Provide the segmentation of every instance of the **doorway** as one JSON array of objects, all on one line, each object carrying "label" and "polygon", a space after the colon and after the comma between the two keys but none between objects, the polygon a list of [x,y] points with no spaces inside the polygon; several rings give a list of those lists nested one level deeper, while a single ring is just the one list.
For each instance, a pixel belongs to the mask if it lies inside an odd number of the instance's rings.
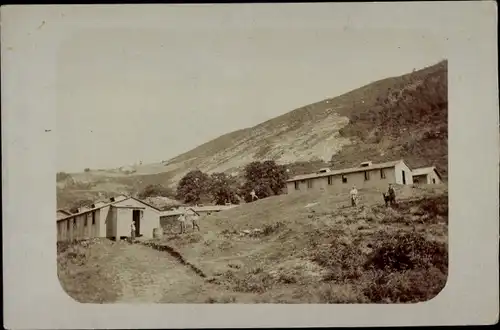
[{"label": "doorway", "polygon": [[402,181],[403,185],[406,184],[405,172],[403,169],[402,174]]},{"label": "doorway", "polygon": [[138,237],[140,236],[140,221],[141,211],[139,210],[133,210],[132,214],[133,218],[133,223],[135,227],[135,236]]}]

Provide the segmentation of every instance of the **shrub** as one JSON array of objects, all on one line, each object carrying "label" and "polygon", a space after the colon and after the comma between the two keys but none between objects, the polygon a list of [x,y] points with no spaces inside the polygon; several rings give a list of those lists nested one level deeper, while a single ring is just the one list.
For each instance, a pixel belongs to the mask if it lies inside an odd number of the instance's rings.
[{"label": "shrub", "polygon": [[244,173],[245,182],[241,188],[241,194],[243,195],[246,202],[251,202],[250,191],[255,190],[256,195],[260,198],[265,198],[274,195],[281,194],[286,185],[286,181],[288,177],[285,166],[279,165],[274,161],[270,161],[258,162],[256,161],[249,164],[245,167],[245,175]]},{"label": "shrub", "polygon": [[438,216],[448,216],[448,197],[446,196],[441,196],[437,197],[431,198],[426,198],[421,201],[420,206],[421,209],[428,214],[433,217]]},{"label": "shrub", "polygon": [[140,199],[144,199],[148,197],[166,197],[173,198],[175,195],[174,191],[171,189],[163,186],[159,184],[152,184],[148,185],[139,192],[138,197]]},{"label": "shrub", "polygon": [[347,303],[365,303],[369,302],[367,298],[364,293],[352,285],[345,284],[339,285],[328,283],[320,286],[318,290],[315,291],[315,294],[320,303],[334,304]]},{"label": "shrub", "polygon": [[317,249],[314,253],[312,260],[322,266],[328,269],[328,273],[323,279],[326,281],[343,281],[347,279],[352,280],[358,278],[362,272],[361,268],[365,259],[358,246],[350,244],[334,239],[334,240],[327,249]]},{"label": "shrub", "polygon": [[446,271],[448,264],[448,253],[446,244],[426,240],[423,235],[416,233],[405,233],[394,237],[384,239],[380,245],[370,256],[364,265],[366,269],[372,268],[389,271],[398,271],[409,270],[419,268],[425,268],[436,267],[442,271]]},{"label": "shrub", "polygon": [[234,290],[238,292],[247,292],[262,293],[266,291],[272,287],[275,282],[273,278],[267,273],[261,273],[253,274],[255,273],[247,273],[243,279],[238,277],[234,277]]},{"label": "shrub", "polygon": [[214,202],[218,205],[223,205],[227,202],[238,205],[239,201],[236,195],[237,191],[237,183],[235,179],[228,175],[224,173],[213,173],[210,177],[208,186],[208,190]]},{"label": "shrub", "polygon": [[90,168],[86,168],[85,167],[84,172],[90,172]]},{"label": "shrub", "polygon": [[363,282],[365,286],[363,290],[364,295],[373,303],[415,303],[429,300],[436,296],[445,286],[447,279],[447,272],[444,272],[434,267],[427,269],[419,269],[400,272],[389,273],[380,271],[375,271],[366,275]]},{"label": "shrub", "polygon": [[263,229],[262,234],[264,236],[270,235],[278,231],[284,227],[285,226],[283,222],[278,221],[278,222],[271,224],[266,225]]},{"label": "shrub", "polygon": [[202,197],[208,195],[208,190],[210,183],[210,179],[208,175],[204,173],[199,170],[194,170],[186,174],[180,181],[177,187],[177,193],[176,195],[177,199],[181,200],[185,203],[198,203],[201,201]]}]

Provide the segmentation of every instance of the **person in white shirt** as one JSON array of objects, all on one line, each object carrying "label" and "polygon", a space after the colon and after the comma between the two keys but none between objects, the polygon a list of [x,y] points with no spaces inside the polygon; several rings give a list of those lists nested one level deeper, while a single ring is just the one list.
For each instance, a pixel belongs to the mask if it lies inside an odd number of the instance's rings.
[{"label": "person in white shirt", "polygon": [[180,224],[180,232],[181,234],[185,232],[186,222],[186,217],[185,213],[182,213],[178,218],[178,220]]},{"label": "person in white shirt", "polygon": [[358,197],[358,191],[354,185],[353,186],[350,192],[351,204],[352,206],[356,206],[357,205]]},{"label": "person in white shirt", "polygon": [[256,194],[255,190],[252,190],[250,193],[252,201],[257,200],[259,199],[257,195]]},{"label": "person in white shirt", "polygon": [[191,216],[191,220],[193,228],[193,232],[195,229],[196,228],[197,228],[199,232],[200,231],[199,222],[199,215],[196,213]]},{"label": "person in white shirt", "polygon": [[132,222],[131,227],[131,241],[133,242],[135,240],[136,232],[136,228],[134,222]]}]

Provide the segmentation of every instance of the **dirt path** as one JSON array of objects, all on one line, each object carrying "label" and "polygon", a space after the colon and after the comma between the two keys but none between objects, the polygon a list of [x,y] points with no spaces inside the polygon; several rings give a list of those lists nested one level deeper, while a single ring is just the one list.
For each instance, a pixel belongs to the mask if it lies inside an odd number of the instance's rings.
[{"label": "dirt path", "polygon": [[124,242],[115,244],[113,248],[113,253],[114,257],[109,265],[110,269],[117,277],[121,284],[122,290],[118,303],[150,303],[167,302],[166,300],[174,299],[199,290],[204,284],[204,280],[186,266],[181,264],[173,257],[166,252],[158,251],[139,244],[132,245]]}]

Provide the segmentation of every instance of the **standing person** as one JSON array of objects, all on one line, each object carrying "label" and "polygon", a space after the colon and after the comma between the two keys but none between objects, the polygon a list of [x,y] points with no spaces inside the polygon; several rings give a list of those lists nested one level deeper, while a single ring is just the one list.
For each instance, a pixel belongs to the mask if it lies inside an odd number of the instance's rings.
[{"label": "standing person", "polygon": [[199,229],[197,230],[200,231],[199,224],[199,214],[195,212],[196,213],[191,216],[192,227],[193,225],[193,230],[194,232],[195,228]]},{"label": "standing person", "polygon": [[387,193],[389,202],[391,206],[395,204],[395,190],[392,184],[389,184],[388,188],[388,192]]},{"label": "standing person", "polygon": [[252,200],[253,201],[257,199],[257,200],[259,199],[257,195],[256,194],[255,190],[253,189],[250,193]]},{"label": "standing person", "polygon": [[351,204],[353,207],[357,205],[358,195],[358,191],[355,186],[354,184],[350,192]]},{"label": "standing person", "polygon": [[186,216],[184,212],[178,217],[178,220],[180,224],[180,234],[183,234],[185,232],[186,220]]},{"label": "standing person", "polygon": [[133,243],[135,240],[136,232],[136,228],[134,222],[132,222],[131,227],[131,242]]}]

